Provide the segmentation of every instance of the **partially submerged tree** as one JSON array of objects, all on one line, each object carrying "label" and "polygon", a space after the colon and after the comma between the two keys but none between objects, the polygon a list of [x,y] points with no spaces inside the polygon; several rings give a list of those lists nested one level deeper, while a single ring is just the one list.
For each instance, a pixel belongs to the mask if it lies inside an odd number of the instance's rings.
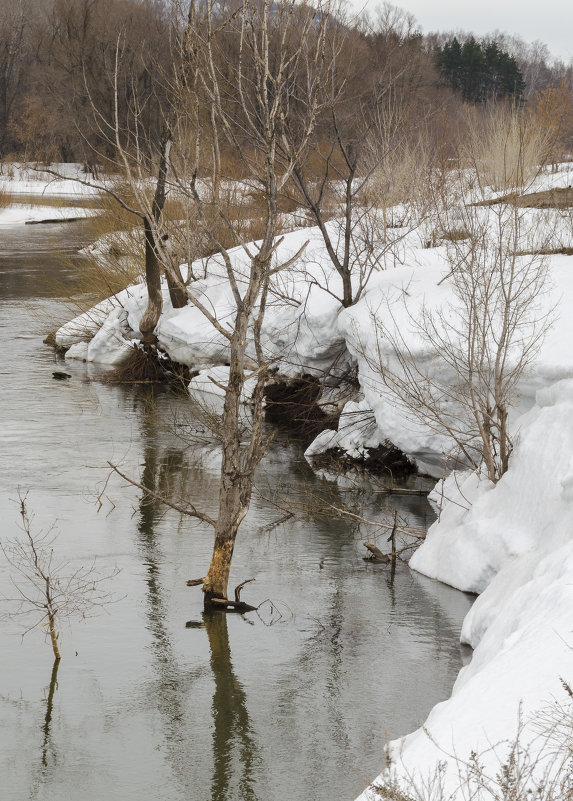
[{"label": "partially submerged tree", "polygon": [[[273,289],[273,278],[299,258],[305,246],[284,261],[277,260],[279,220],[278,199],[297,166],[315,126],[319,103],[317,87],[322,82],[326,32],[329,24],[328,9],[300,6],[292,0],[279,2],[248,0],[239,7],[210,1],[180,8],[180,65],[173,78],[171,121],[173,136],[171,190],[194,206],[196,222],[218,256],[210,265],[228,290],[230,306],[221,313],[192,281],[186,285],[167,262],[165,266],[170,280],[185,292],[189,303],[202,313],[228,353],[228,380],[218,385],[224,393],[223,412],[216,426],[222,449],[221,477],[218,514],[215,519],[194,507],[186,507],[185,513],[213,527],[215,540],[210,567],[202,583],[205,609],[245,608],[241,601],[228,599],[228,580],[237,532],[250,506],[255,470],[266,450],[267,438],[263,429],[263,392],[270,363],[265,353],[261,336],[264,317]],[[232,150],[243,169],[245,187],[256,190],[262,198],[262,238],[254,243],[246,240],[226,212],[226,177],[221,164],[222,144]],[[296,120],[297,138],[288,166],[279,158],[278,147],[287,126],[293,127]],[[254,381],[248,426],[241,411],[242,390],[248,378]],[[306,104],[298,105],[293,90],[303,73],[311,86]],[[230,252],[227,239],[241,250]]]},{"label": "partially submerged tree", "polygon": [[[230,287],[234,306],[231,319],[221,321],[193,291],[193,286],[188,287],[189,301],[199,309],[228,344],[229,372],[220,427],[222,458],[218,517],[208,521],[214,529],[215,539],[210,567],[203,583],[205,608],[230,606],[227,589],[232,556],[238,529],[249,508],[256,468],[266,449],[267,440],[263,428],[263,391],[270,364],[264,352],[261,336],[263,321],[272,288],[273,277],[296,261],[305,246],[285,262],[277,261],[278,197],[290,178],[315,125],[318,99],[314,98],[304,109],[297,109],[291,91],[303,66],[309,81],[319,81],[328,19],[327,9],[299,6],[292,0],[255,2],[248,0],[240,8],[223,6],[210,0],[204,6],[191,4],[184,44],[187,73],[194,81],[183,86],[185,98],[194,103],[190,111],[199,118],[206,102],[210,112],[210,180],[200,183],[201,165],[195,160],[189,183],[179,182],[177,186],[196,202],[201,223],[206,224],[205,210],[213,206],[225,221],[219,193],[221,173],[218,142],[223,138],[241,159],[247,178],[264,197],[263,239],[249,244],[236,237],[242,249],[242,258],[233,257],[205,224],[206,231],[219,251],[224,275]],[[292,125],[292,114],[297,114],[299,143],[286,170],[277,156],[278,143],[287,125]],[[251,398],[251,423],[248,432],[242,427],[240,407],[244,383],[249,378],[257,379]],[[204,127],[196,126],[198,154]]]},{"label": "partially submerged tree", "polygon": [[28,511],[25,495],[19,497],[22,537],[4,540],[0,546],[6,560],[12,570],[11,580],[15,593],[13,597],[1,597],[0,601],[7,605],[6,611],[1,613],[4,619],[21,620],[23,635],[36,628],[44,628],[49,636],[55,660],[60,660],[59,633],[61,624],[65,619],[84,618],[112,600],[102,584],[119,573],[116,569],[105,575],[98,574],[93,564],[75,566],[57,557],[55,551],[56,535],[52,528],[37,534],[32,531],[33,518]]}]

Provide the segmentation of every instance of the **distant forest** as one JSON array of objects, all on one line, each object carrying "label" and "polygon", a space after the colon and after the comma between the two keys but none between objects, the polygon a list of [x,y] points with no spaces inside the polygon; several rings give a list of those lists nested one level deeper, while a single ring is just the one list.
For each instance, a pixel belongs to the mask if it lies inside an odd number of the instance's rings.
[{"label": "distant forest", "polygon": [[[93,162],[113,158],[107,121],[112,119],[115,101],[129,115],[135,113],[147,137],[158,137],[178,61],[170,43],[174,41],[174,18],[169,0],[0,0],[0,158]],[[560,108],[571,101],[573,66],[553,61],[542,45],[529,45],[514,37],[500,35],[490,41],[459,33],[422,35],[409,15],[387,4],[379,15],[371,19],[340,19],[340,24],[346,26],[348,47],[340,53],[340,68],[348,72],[348,82],[356,87],[358,104],[361,75],[378,76],[380,83],[390,80],[397,95],[407,96],[413,113],[425,114],[433,108],[442,142],[461,104],[485,104],[503,101],[544,109],[553,115],[558,91]]]}]

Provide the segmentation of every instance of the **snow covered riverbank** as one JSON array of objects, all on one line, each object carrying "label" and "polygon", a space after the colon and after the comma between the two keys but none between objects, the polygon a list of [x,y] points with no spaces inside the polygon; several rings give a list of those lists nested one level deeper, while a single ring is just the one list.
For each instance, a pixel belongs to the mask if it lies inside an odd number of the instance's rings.
[{"label": "snow covered riverbank", "polygon": [[[472,474],[448,478],[443,488],[444,500],[440,519],[429,531],[426,541],[411,560],[411,568],[464,590],[481,593],[464,621],[461,640],[475,648],[471,663],[462,669],[449,700],[435,707],[421,729],[391,744],[392,772],[406,788],[425,786],[441,762],[448,766],[442,777],[446,791],[435,798],[467,798],[458,787],[472,753],[478,753],[486,774],[494,777],[508,756],[509,745],[517,735],[521,717],[524,727],[519,740],[533,762],[542,750],[547,757],[547,734],[539,726],[539,712],[569,701],[561,681],[573,679],[573,636],[571,620],[573,608],[573,380],[562,380],[538,393],[536,405],[519,420],[521,433],[507,473],[496,486]],[[373,789],[362,794],[361,801],[369,801],[381,797]],[[375,783],[382,784],[389,774],[382,774]]]},{"label": "snow covered riverbank", "polygon": [[[524,743],[532,742],[536,734],[527,717],[554,700],[566,698],[560,681],[573,679],[573,636],[570,623],[573,599],[573,257],[551,253],[547,257],[548,284],[539,298],[538,315],[552,314],[552,324],[528,370],[520,377],[517,402],[509,419],[516,443],[507,472],[496,485],[472,472],[448,477],[441,491],[441,516],[412,560],[411,568],[465,591],[481,593],[464,624],[461,638],[475,649],[471,663],[461,672],[450,699],[434,708],[424,727],[391,746],[395,775],[405,781],[415,776],[421,782],[443,761],[451,763],[443,778],[448,794],[457,797],[459,759],[466,760],[472,751],[483,755],[485,767],[495,770],[503,756],[503,743],[515,737],[521,708],[525,720]],[[309,456],[335,447],[354,455],[390,440],[427,472],[439,477],[452,444],[445,434],[414,420],[402,404],[391,400],[380,376],[381,369],[399,370],[396,342],[417,358],[428,374],[449,380],[443,361],[415,323],[427,309],[448,318],[455,300],[446,244],[425,248],[423,232],[415,230],[402,239],[385,271],[375,273],[359,301],[347,310],[340,307],[340,277],[329,265],[320,234],[316,229],[304,229],[287,234],[277,252],[277,262],[285,260],[309,240],[304,256],[292,270],[275,278],[273,300],[264,321],[264,344],[269,357],[284,376],[325,375],[335,363],[338,376],[355,369],[361,394],[347,404],[337,431],[323,432],[308,450]],[[145,286],[137,284],[59,329],[55,340],[71,357],[117,365],[129,354],[146,302]],[[208,371],[227,362],[226,342],[193,306],[173,311],[165,288],[163,314],[156,331],[160,346],[175,360],[203,371],[194,386],[208,386]],[[232,313],[233,301],[221,261],[215,258],[192,264],[193,290],[222,319]],[[551,250],[571,246],[572,226],[567,214],[529,209],[526,213],[551,235]],[[230,253],[239,266],[246,255],[240,248]],[[571,176],[564,170],[560,184],[569,185]],[[381,320],[389,336],[384,339],[377,321]],[[362,796],[363,801],[377,796],[371,789]],[[560,185],[554,175],[550,177],[551,186]]]}]

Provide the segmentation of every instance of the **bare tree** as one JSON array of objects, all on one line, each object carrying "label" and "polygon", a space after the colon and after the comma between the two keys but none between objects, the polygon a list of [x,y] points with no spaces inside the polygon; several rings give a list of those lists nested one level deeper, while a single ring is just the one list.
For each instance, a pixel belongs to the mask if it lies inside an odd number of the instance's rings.
[{"label": "bare tree", "polygon": [[[316,128],[313,144],[304,162],[299,162],[293,170],[291,197],[305,206],[321,232],[329,259],[341,282],[341,289],[333,292],[345,308],[359,300],[373,272],[384,267],[388,256],[394,252],[417,218],[420,206],[410,202],[419,178],[426,175],[427,153],[421,133],[425,116],[421,90],[424,84],[425,60],[412,18],[386,2],[374,23],[364,19],[352,26],[345,20],[336,20],[329,32],[327,79],[322,87],[323,111]],[[287,163],[291,161],[288,134],[280,144]],[[405,163],[412,167],[416,158],[416,169],[408,171],[408,191],[404,192]],[[395,218],[387,210],[401,202],[406,202]]]},{"label": "bare tree", "polygon": [[35,534],[32,529],[33,517],[29,514],[26,503],[26,495],[19,496],[22,537],[3,541],[0,547],[13,572],[11,579],[16,595],[0,598],[9,608],[1,616],[6,619],[21,619],[23,623],[23,635],[36,628],[46,628],[50,638],[55,660],[60,660],[61,656],[59,645],[59,626],[64,619],[83,618],[113,600],[102,584],[119,573],[116,569],[105,575],[97,574],[94,564],[75,566],[57,559],[54,549],[56,535],[53,529]]},{"label": "bare tree", "polygon": [[[225,394],[222,415],[216,427],[221,444],[222,457],[218,515],[215,519],[192,506],[179,510],[214,528],[214,545],[210,568],[202,581],[205,609],[245,608],[242,602],[228,599],[228,581],[237,532],[250,506],[255,471],[269,442],[263,430],[263,392],[270,363],[264,353],[261,331],[275,276],[296,262],[305,246],[281,263],[277,258],[279,214],[278,197],[291,178],[313,130],[318,112],[318,91],[309,91],[310,102],[297,109],[293,90],[303,71],[308,82],[321,82],[329,9],[300,6],[292,0],[279,2],[249,0],[238,7],[209,0],[203,4],[192,2],[188,10],[180,8],[181,65],[174,75],[172,125],[174,147],[170,155],[171,189],[194,206],[197,222],[218,258],[211,266],[229,287],[232,309],[221,316],[191,280],[186,286],[167,263],[169,279],[186,292],[187,301],[200,311],[228,349],[229,378],[219,386]],[[242,166],[247,187],[256,188],[263,200],[261,240],[248,243],[226,215],[225,176],[221,166],[221,147],[228,147]],[[279,142],[287,125],[292,125],[296,113],[299,143],[291,152],[291,162],[286,168],[277,151]],[[249,425],[245,426],[240,405],[246,380],[254,378]],[[220,231],[226,232],[241,254],[230,252]]]}]

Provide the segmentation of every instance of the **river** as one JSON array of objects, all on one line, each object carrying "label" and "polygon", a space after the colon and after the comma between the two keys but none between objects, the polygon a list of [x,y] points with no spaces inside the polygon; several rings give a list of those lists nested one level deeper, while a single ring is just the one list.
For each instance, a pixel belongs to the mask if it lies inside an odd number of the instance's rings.
[{"label": "river", "polygon": [[[57,278],[72,290],[83,260],[74,255],[85,235],[81,224],[0,228],[0,297],[2,461],[0,507],[2,539],[19,537],[18,492],[26,492],[35,532],[56,526],[55,555],[75,567],[93,563],[101,574],[120,571],[108,584],[111,602],[86,620],[72,620],[61,632],[62,661],[55,674],[50,646],[40,629],[23,636],[17,619],[0,621],[0,768],[2,801],[81,799],[85,801],[351,801],[382,768],[386,741],[419,727],[434,704],[448,697],[461,664],[459,630],[472,599],[399,566],[393,581],[387,568],[363,562],[363,548],[347,525],[337,520],[291,521],[272,527],[280,513],[256,499],[239,533],[231,580],[257,579],[242,590],[245,601],[264,602],[259,614],[202,617],[201,589],[186,587],[186,580],[204,575],[210,557],[212,534],[176,513],[142,501],[140,492],[116,478],[107,482],[106,461],[113,461],[138,480],[154,476],[158,488],[177,492],[213,514],[217,498],[217,453],[212,447],[177,437],[173,424],[193,415],[186,398],[165,390],[106,384],[92,366],[63,362],[41,341],[55,318],[65,319],[64,302],[45,277]],[[288,501],[299,502],[318,481],[303,458],[301,446],[276,442],[260,465],[259,484],[283,485]],[[428,525],[434,518],[425,497],[396,500],[413,525]],[[11,595],[11,570],[0,554],[0,593]],[[67,381],[54,381],[52,371],[64,368],[73,376]],[[381,514],[390,501],[382,495],[374,506]]]}]

